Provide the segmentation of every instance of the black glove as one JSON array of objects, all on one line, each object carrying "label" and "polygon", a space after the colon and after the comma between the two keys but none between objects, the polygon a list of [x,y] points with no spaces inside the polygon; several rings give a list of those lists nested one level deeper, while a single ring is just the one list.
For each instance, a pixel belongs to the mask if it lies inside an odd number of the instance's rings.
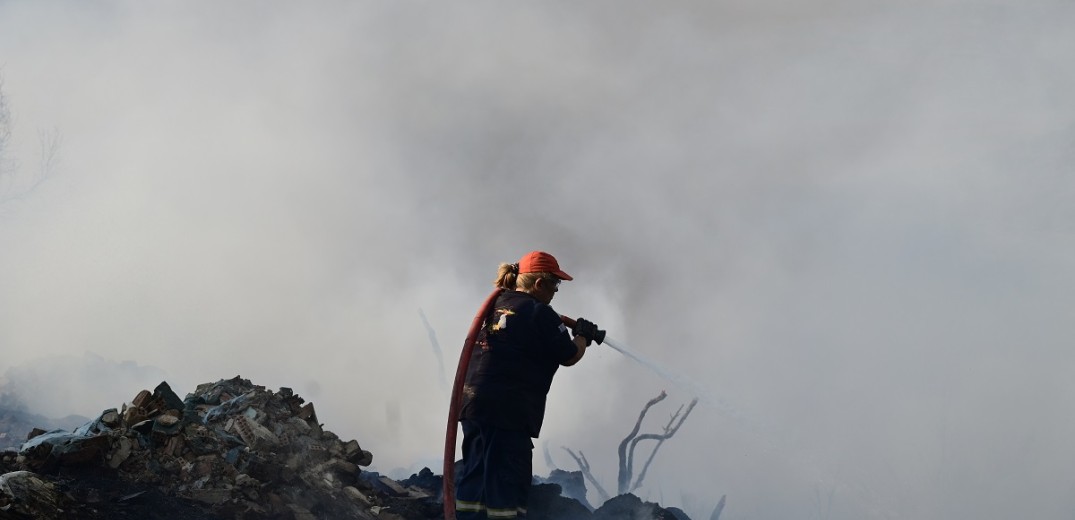
[{"label": "black glove", "polygon": [[589,346],[593,340],[597,340],[599,344],[601,342],[598,338],[599,334],[602,340],[604,336],[603,331],[600,331],[594,323],[582,318],[578,318],[572,331],[575,336],[583,336],[587,341],[587,346]]}]

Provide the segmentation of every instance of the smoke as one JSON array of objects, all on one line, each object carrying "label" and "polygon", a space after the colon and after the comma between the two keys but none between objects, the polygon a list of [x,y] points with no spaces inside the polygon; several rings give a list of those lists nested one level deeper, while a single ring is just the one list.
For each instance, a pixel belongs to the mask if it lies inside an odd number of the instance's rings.
[{"label": "smoke", "polygon": [[139,365],[132,361],[117,362],[88,351],[79,356],[61,355],[36,358],[24,364],[8,368],[0,380],[0,404],[9,409],[31,412],[55,418],[76,414],[91,416],[107,408],[120,408],[123,403],[128,403],[142,388],[151,389],[167,376],[160,368]]},{"label": "smoke", "polygon": [[[1064,411],[1075,391],[1068,375],[1072,329],[1075,128],[1073,6],[1062,2],[809,2],[732,0],[724,3],[436,4],[359,2],[147,4],[140,2],[0,2],[0,72],[11,119],[0,185],[0,343],[7,374],[61,359],[153,366],[182,395],[199,383],[240,375],[268,387],[287,386],[314,403],[326,428],[360,441],[382,469],[438,464],[448,403],[440,385],[499,264],[536,248],[552,252],[573,276],[553,301],[558,312],[591,319],[664,371],[700,385],[727,408],[700,407],[663,447],[638,494],[704,519],[726,493],[725,518],[1056,518],[1070,513],[1073,420]],[[560,445],[584,451],[607,488],[615,480],[615,448],[649,398],[670,391],[650,430],[692,396],[610,349],[595,347],[580,364],[556,375],[541,442],[549,441],[554,465],[574,469]],[[52,414],[95,414],[158,382],[132,375],[44,393],[33,406]],[[56,128],[61,161],[40,169],[41,130]],[[442,369],[415,308],[421,308],[450,359]],[[59,373],[41,385],[65,387]]]}]

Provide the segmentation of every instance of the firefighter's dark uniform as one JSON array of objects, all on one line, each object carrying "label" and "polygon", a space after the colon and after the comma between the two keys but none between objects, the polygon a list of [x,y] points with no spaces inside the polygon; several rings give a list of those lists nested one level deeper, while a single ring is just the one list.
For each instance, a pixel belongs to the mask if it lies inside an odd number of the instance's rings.
[{"label": "firefighter's dark uniform", "polygon": [[515,518],[525,516],[526,500],[531,483],[533,438],[538,437],[543,419],[547,394],[558,367],[576,355],[578,349],[556,312],[530,295],[520,291],[505,291],[496,301],[494,311],[480,334],[471,359],[463,392],[463,404],[460,415],[463,433],[463,465],[457,470],[456,507],[458,520]]}]

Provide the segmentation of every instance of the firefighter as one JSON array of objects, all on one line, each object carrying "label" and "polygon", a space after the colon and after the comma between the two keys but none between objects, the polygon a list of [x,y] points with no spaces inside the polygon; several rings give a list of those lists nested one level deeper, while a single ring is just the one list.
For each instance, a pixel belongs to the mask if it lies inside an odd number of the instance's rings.
[{"label": "firefighter", "polygon": [[528,492],[531,485],[533,439],[539,435],[545,411],[546,399],[553,378],[559,366],[572,366],[580,360],[599,332],[596,324],[580,318],[570,332],[550,305],[562,282],[573,278],[561,270],[556,259],[546,252],[534,251],[523,256],[516,264],[500,264],[494,285],[502,290],[478,337],[469,365],[463,390],[460,420],[463,433],[462,466],[457,469],[455,506],[458,520],[525,518]]}]

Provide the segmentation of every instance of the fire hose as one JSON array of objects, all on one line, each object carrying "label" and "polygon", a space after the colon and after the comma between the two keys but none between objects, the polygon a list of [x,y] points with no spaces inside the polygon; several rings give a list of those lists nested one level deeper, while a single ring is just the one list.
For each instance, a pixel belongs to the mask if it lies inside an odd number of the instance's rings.
[{"label": "fire hose", "polygon": [[[497,299],[504,290],[498,287],[487,298],[475,316],[464,342],[453,385],[446,431],[445,447],[443,463],[443,499],[445,520],[456,520],[454,469],[458,422],[462,400],[462,392],[473,350],[479,332],[491,313]],[[574,330],[577,321],[561,315],[561,319],[565,326]],[[601,344],[605,337],[605,330],[598,330],[593,340]]]},{"label": "fire hose", "polygon": [[487,298],[475,316],[465,340],[453,384],[447,425],[443,466],[443,499],[445,520],[456,520],[454,470],[456,441],[458,426],[458,420],[462,398],[462,392],[474,345],[478,334],[483,324],[491,312],[496,301],[503,289],[497,287]]}]

